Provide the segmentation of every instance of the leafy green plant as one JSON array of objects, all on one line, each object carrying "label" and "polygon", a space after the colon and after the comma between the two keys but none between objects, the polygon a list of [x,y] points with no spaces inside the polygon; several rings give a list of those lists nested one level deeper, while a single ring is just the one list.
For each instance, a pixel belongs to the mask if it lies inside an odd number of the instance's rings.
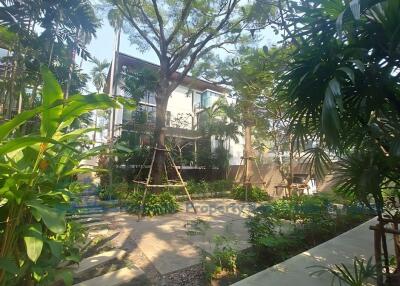
[{"label": "leafy green plant", "polygon": [[[147,193],[144,206],[143,205],[142,215],[151,216],[168,214],[169,213],[174,213],[179,210],[179,206],[176,201],[175,197],[168,192],[164,192],[160,194],[151,194]],[[143,192],[139,191],[140,192],[136,192],[129,196],[126,202],[128,211],[133,213],[137,213],[137,214],[141,212],[141,206],[143,198]]]},{"label": "leafy green plant", "polygon": [[191,180],[190,179],[187,183],[187,188],[190,194],[201,194],[208,193],[209,191],[209,185],[206,181],[202,180],[198,182]]},{"label": "leafy green plant", "polygon": [[[68,126],[78,117],[94,109],[104,109],[118,106],[106,95],[75,95],[65,99],[60,87],[51,72],[46,68],[42,68],[43,87],[42,94],[42,105],[34,109],[23,112],[0,126],[0,222],[0,285],[16,285],[47,284],[62,277],[67,285],[72,283],[71,273],[55,267],[64,260],[77,261],[74,248],[75,243],[79,238],[75,227],[66,221],[66,213],[79,188],[74,180],[76,174],[88,172],[92,170],[80,167],[79,163],[83,159],[97,154],[100,149],[85,151],[80,144],[86,133],[94,129],[87,128],[70,131]],[[20,135],[19,127],[36,116],[40,116],[40,129],[24,136]]]},{"label": "leafy green plant", "polygon": [[246,221],[246,226],[248,227],[250,236],[250,241],[254,243],[258,242],[262,238],[274,235],[276,226],[278,222],[276,218],[270,215],[271,211],[269,205],[265,205],[258,208],[253,212],[255,214],[251,218]]},{"label": "leafy green plant", "polygon": [[363,286],[370,285],[371,279],[376,279],[377,273],[376,266],[372,264],[372,257],[366,261],[357,257],[354,257],[353,264],[353,268],[351,269],[343,263],[339,265],[337,264],[331,267],[321,266],[312,266],[306,268],[314,268],[319,269],[309,274],[319,276],[329,272],[332,276],[331,285],[334,285],[337,280],[339,285],[359,286]]},{"label": "leafy green plant", "polygon": [[212,181],[208,182],[203,180],[199,181],[197,181],[189,180],[187,183],[187,187],[190,194],[201,194],[205,195],[205,194],[209,193],[213,196],[215,196],[220,193],[229,192],[232,190],[233,185],[231,181],[227,180],[220,180]]},{"label": "leafy green plant", "polygon": [[302,195],[300,196],[293,196],[272,202],[270,210],[276,218],[288,220],[295,222],[300,221],[305,222],[317,218],[329,216],[328,207],[330,206],[330,202],[326,199],[315,196],[310,196]]},{"label": "leafy green plant", "polygon": [[218,235],[214,237],[215,247],[211,254],[204,253],[203,261],[203,265],[206,277],[209,281],[223,271],[226,271],[230,273],[236,274],[237,270],[237,263],[238,251],[234,247],[234,240],[228,236],[222,235]]},{"label": "leafy green plant", "polygon": [[126,195],[129,188],[128,184],[125,181],[124,183],[120,183],[114,184],[110,186],[108,185],[104,187],[100,190],[98,194],[100,199],[103,200],[110,200],[117,199],[124,196],[124,194]]},{"label": "leafy green plant", "polygon": [[[291,43],[296,42],[296,48],[288,65],[281,77],[277,89],[281,101],[289,105],[287,117],[296,151],[302,151],[307,148],[305,143],[312,139],[322,151],[314,153],[309,161],[316,176],[323,175],[324,166],[329,165],[329,156],[323,155],[323,150],[332,152],[339,156],[334,169],[335,183],[339,192],[353,200],[357,200],[376,209],[378,218],[382,220],[385,210],[385,191],[392,188],[398,191],[400,163],[400,104],[398,66],[396,62],[400,55],[400,35],[398,31],[398,20],[400,16],[400,2],[396,0],[381,0],[373,1],[365,0],[343,1],[330,1],[310,0],[299,4],[295,1],[289,2],[285,10],[294,11],[286,16],[285,26],[297,30],[286,40]],[[381,233],[385,268],[388,267],[388,251],[384,233]],[[379,99],[374,96],[379,93]]]},{"label": "leafy green plant", "polygon": [[232,181],[226,180],[215,180],[217,181],[213,181],[209,182],[209,189],[210,189],[212,193],[219,193],[231,191],[233,187],[233,185]]},{"label": "leafy green plant", "polygon": [[[357,213],[348,210],[354,209],[354,204],[350,205],[347,211],[334,213],[330,213],[331,203],[326,198],[302,196],[294,197],[278,200],[271,203],[265,204],[255,209],[252,216],[247,220],[246,224],[249,230],[250,241],[257,250],[258,253],[262,253],[272,261],[279,262],[300,251],[316,245],[333,237],[338,234],[351,228],[371,217],[369,213],[359,209]],[[347,209],[346,205],[343,209]]]},{"label": "leafy green plant", "polygon": [[[257,202],[270,200],[270,196],[264,191],[261,189],[257,187],[249,187],[246,193],[246,188],[243,186],[237,186],[233,191],[233,195],[235,199],[244,201],[247,197],[247,201],[253,202]],[[246,198],[246,194],[247,192],[247,196]]]}]

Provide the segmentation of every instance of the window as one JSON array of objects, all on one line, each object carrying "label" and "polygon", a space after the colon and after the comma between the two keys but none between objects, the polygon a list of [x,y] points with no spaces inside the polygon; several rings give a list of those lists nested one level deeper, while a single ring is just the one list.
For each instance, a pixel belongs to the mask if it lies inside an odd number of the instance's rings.
[{"label": "window", "polygon": [[123,122],[126,123],[147,124],[154,124],[155,122],[155,114],[156,110],[155,106],[149,106],[141,104],[139,104],[137,109],[134,111],[124,109],[123,112]]},{"label": "window", "polygon": [[204,108],[208,108],[212,106],[218,99],[220,96],[220,95],[216,93],[209,90],[205,90],[201,95],[201,107]]},{"label": "window", "polygon": [[208,115],[207,113],[203,111],[203,112],[198,113],[197,116],[197,126],[198,130],[203,128],[205,127],[208,120]]},{"label": "window", "polygon": [[140,103],[148,105],[156,105],[155,94],[153,93],[147,92],[140,101]]}]

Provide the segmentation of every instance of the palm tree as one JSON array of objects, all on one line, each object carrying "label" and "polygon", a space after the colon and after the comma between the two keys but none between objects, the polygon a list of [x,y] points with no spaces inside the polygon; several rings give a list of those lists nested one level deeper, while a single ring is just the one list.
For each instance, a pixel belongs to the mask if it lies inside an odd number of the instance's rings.
[{"label": "palm tree", "polygon": [[[3,105],[6,105],[5,111],[5,118],[9,119],[14,116],[13,109],[18,105],[18,114],[26,106],[33,108],[37,102],[40,102],[38,88],[41,81],[38,68],[40,64],[47,63],[56,75],[59,81],[63,84],[66,97],[70,89],[71,83],[75,83],[74,79],[79,71],[75,68],[74,61],[75,56],[78,52],[82,58],[89,58],[84,46],[88,43],[83,40],[95,35],[99,22],[95,15],[93,5],[87,0],[79,0],[57,1],[40,0],[36,1],[28,0],[18,1],[14,0],[2,1],[0,23],[2,30],[14,33],[19,36],[14,38],[12,45],[6,48],[11,52],[8,61],[9,67],[4,75],[5,84],[2,88]],[[58,65],[51,65],[56,61]],[[4,44],[4,38],[0,41]],[[27,93],[27,89],[32,91]]]},{"label": "palm tree", "polygon": [[[311,139],[322,147],[332,151],[341,157],[336,178],[339,191],[345,194],[368,204],[372,201],[381,222],[385,210],[385,197],[391,189],[396,191],[398,201],[400,180],[400,84],[399,69],[400,47],[400,2],[396,0],[353,0],[348,5],[346,1],[336,1],[334,6],[329,0],[304,1],[302,8],[293,7],[295,13],[288,18],[289,25],[296,25],[300,32],[295,35],[299,45],[293,54],[289,67],[282,77],[279,90],[283,101],[289,104],[290,128],[299,147]],[[322,152],[311,151],[308,159],[315,168],[321,168],[329,158]],[[386,273],[389,273],[385,234],[382,230],[382,243],[384,250]],[[400,273],[400,250],[397,255],[397,273]],[[400,249],[400,242],[396,247]]]},{"label": "palm tree", "polygon": [[[109,68],[110,64],[110,63],[105,60],[101,61],[98,59],[94,57],[92,61],[95,65],[92,69],[90,73],[92,78],[92,81],[95,87],[98,94],[101,92],[105,85],[107,77],[107,69]],[[94,128],[97,128],[97,119],[98,115],[96,109],[95,111]],[[95,144],[97,131],[93,131],[93,144]]]},{"label": "palm tree", "polygon": [[92,61],[92,62],[95,66],[92,69],[90,73],[92,80],[93,83],[96,89],[97,93],[100,93],[104,87],[107,77],[107,69],[109,68],[110,64],[110,63],[105,60],[101,61],[98,59],[94,57]]},{"label": "palm tree", "polygon": [[208,108],[205,109],[205,121],[200,122],[199,129],[203,136],[209,138],[214,137],[217,143],[217,145],[212,155],[212,157],[214,164],[221,172],[225,170],[225,175],[226,177],[229,165],[230,147],[229,143],[231,139],[238,144],[240,134],[238,121],[236,116],[237,112],[235,105],[229,105],[225,98],[220,98]]}]

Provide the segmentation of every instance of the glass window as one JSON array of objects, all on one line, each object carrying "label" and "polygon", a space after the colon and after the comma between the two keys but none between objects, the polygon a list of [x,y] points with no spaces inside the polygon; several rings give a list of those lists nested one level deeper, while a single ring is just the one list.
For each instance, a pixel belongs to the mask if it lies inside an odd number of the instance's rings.
[{"label": "glass window", "polygon": [[142,97],[144,98],[141,98],[140,103],[145,104],[152,105],[156,105],[155,94],[156,93],[152,93],[148,92]]},{"label": "glass window", "polygon": [[218,100],[219,96],[219,95],[211,91],[207,90],[203,92],[201,96],[201,107],[204,108],[208,108],[210,107]]}]

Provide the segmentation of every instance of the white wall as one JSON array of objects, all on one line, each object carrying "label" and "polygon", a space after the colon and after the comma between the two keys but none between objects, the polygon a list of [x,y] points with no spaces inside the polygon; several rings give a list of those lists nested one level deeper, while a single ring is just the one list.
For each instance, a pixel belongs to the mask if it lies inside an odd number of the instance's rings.
[{"label": "white wall", "polygon": [[[175,118],[179,117],[179,114],[183,114],[187,120],[188,126],[182,126],[182,128],[191,129],[192,125],[192,115],[194,116],[192,108],[192,91],[187,88],[182,86],[178,86],[173,92],[170,97],[168,103],[167,107],[167,111],[171,112],[171,125],[172,127]],[[186,116],[186,114],[190,114],[191,116]]]},{"label": "white wall", "polygon": [[[194,102],[195,104],[200,102],[200,98],[197,90],[190,90],[190,93],[188,95],[189,88],[183,86],[179,86],[173,92],[169,99],[167,107],[167,111],[171,112],[171,126],[173,126],[173,119],[179,116],[179,114],[191,114],[191,116],[195,116],[192,109],[192,91],[195,97]],[[226,144],[230,151],[231,156],[230,160],[230,165],[239,165],[243,154],[244,140],[243,136],[239,136],[239,141],[240,142],[236,143],[232,140]],[[118,125],[122,124],[123,112],[123,108],[116,110],[115,124]],[[187,117],[188,123],[187,129],[191,129],[192,125],[191,117],[189,116]],[[215,149],[216,143],[213,138],[211,141],[211,150]],[[115,131],[116,136],[120,136],[120,131],[117,127]],[[118,87],[118,94],[123,94],[122,90]],[[234,99],[227,98],[228,102],[232,103]],[[103,136],[108,133],[105,134],[103,132]]]}]

